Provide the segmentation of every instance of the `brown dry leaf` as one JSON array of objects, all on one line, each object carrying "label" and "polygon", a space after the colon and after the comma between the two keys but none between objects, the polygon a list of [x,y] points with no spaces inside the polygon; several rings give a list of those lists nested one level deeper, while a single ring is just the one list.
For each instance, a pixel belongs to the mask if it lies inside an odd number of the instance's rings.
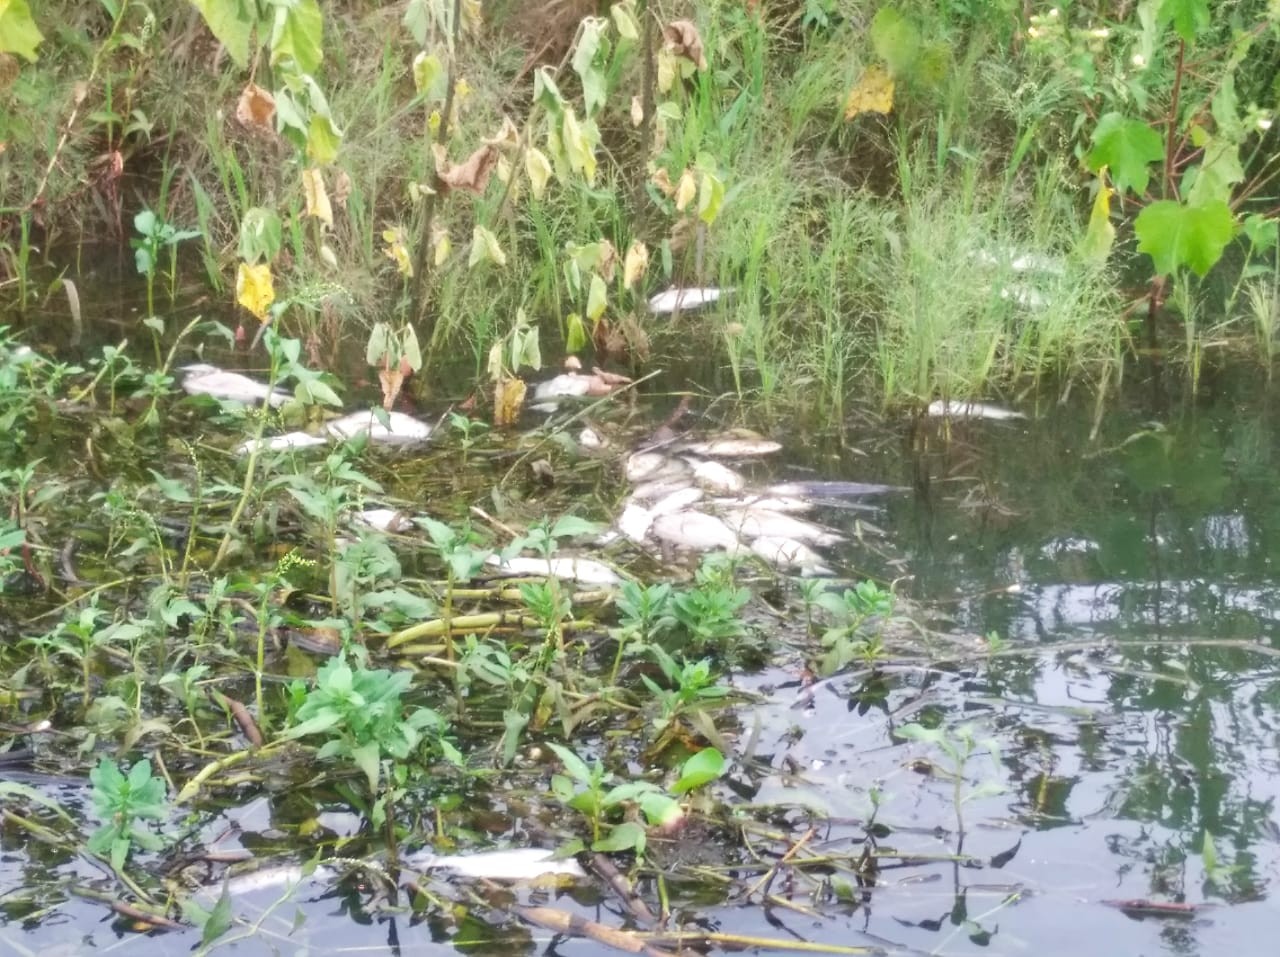
[{"label": "brown dry leaf", "polygon": [[498,427],[505,427],[513,425],[520,415],[526,392],[526,383],[518,377],[502,377],[495,383],[494,394],[494,424]]},{"label": "brown dry leaf", "polygon": [[644,115],[643,103],[640,96],[636,95],[632,97],[630,108],[630,118],[633,126],[638,127],[643,123]]},{"label": "brown dry leaf", "polygon": [[675,53],[689,60],[700,70],[705,70],[708,66],[701,37],[695,24],[688,20],[678,20],[666,25],[663,32],[665,44]]},{"label": "brown dry leaf", "polygon": [[16,57],[8,53],[0,52],[0,92],[13,85],[19,74],[20,67]]},{"label": "brown dry leaf", "polygon": [[303,183],[305,196],[306,214],[318,219],[328,228],[333,228],[333,216],[329,198],[321,170],[317,166],[303,170]]},{"label": "brown dry leaf", "polygon": [[438,178],[448,187],[465,190],[477,195],[482,195],[495,168],[500,154],[494,146],[486,144],[475,150],[464,163],[455,166],[448,161],[445,148],[442,144],[435,144],[434,151]]},{"label": "brown dry leaf", "polygon": [[600,242],[600,253],[597,270],[603,279],[608,283],[612,283],[615,276],[618,260],[617,250],[609,240],[603,238]]},{"label": "brown dry leaf", "polygon": [[385,410],[391,411],[403,385],[405,373],[401,364],[393,368],[385,367],[379,370],[378,376],[383,396],[383,406]]},{"label": "brown dry leaf", "polygon": [[339,169],[335,175],[334,186],[331,195],[332,203],[344,210],[352,189],[352,180],[345,170]]},{"label": "brown dry leaf", "polygon": [[659,168],[651,175],[651,181],[665,196],[670,197],[675,193],[676,187],[671,181],[668,171],[664,168]]},{"label": "brown dry leaf", "polygon": [[270,92],[251,82],[245,86],[239,98],[236,110],[236,118],[243,126],[270,132],[274,130],[273,121],[276,109],[274,99]]},{"label": "brown dry leaf", "polygon": [[863,113],[889,114],[892,110],[895,90],[895,82],[887,70],[879,65],[868,67],[850,92],[846,101],[844,115],[846,120],[851,120]]}]

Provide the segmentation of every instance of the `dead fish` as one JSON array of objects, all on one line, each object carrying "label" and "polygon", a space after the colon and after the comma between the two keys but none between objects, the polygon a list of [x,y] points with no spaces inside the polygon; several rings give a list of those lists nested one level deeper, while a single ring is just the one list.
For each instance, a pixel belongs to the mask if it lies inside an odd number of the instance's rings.
[{"label": "dead fish", "polygon": [[761,536],[752,540],[750,547],[753,552],[767,562],[779,567],[798,569],[803,577],[826,576],[834,574],[832,570],[817,553],[801,542],[783,537]]},{"label": "dead fish", "polygon": [[331,437],[344,440],[364,435],[373,443],[397,446],[407,446],[421,444],[428,440],[432,431],[431,426],[403,413],[393,411],[385,413],[387,425],[383,424],[379,416],[371,410],[354,413],[326,422],[325,429]]},{"label": "dead fish", "polygon": [[987,403],[940,399],[930,403],[926,410],[927,415],[933,417],[983,419],[998,421],[1020,419],[1026,419],[1025,414]]},{"label": "dead fish", "polygon": [[722,498],[713,500],[713,503],[722,508],[737,509],[756,508],[774,512],[792,513],[810,511],[815,507],[815,502],[809,499],[793,496],[774,496],[756,495],[743,498]]},{"label": "dead fish", "polygon": [[584,427],[579,434],[577,439],[579,446],[585,449],[593,451],[601,450],[607,447],[609,443],[594,429],[590,427]]},{"label": "dead fish", "polygon": [[1004,300],[1011,300],[1021,307],[1036,310],[1043,309],[1050,305],[1051,301],[1047,295],[1039,290],[1025,285],[1013,285],[1005,287],[1000,290],[1000,298]]},{"label": "dead fish", "polygon": [[782,449],[782,445],[778,442],[755,436],[726,435],[701,441],[682,444],[679,450],[713,458],[751,458],[774,454]]},{"label": "dead fish", "polygon": [[703,288],[680,288],[672,287],[651,297],[648,302],[649,311],[654,314],[671,314],[677,310],[688,311],[712,304],[719,300],[722,296],[733,292],[733,289]]},{"label": "dead fish", "polygon": [[688,475],[657,479],[642,482],[634,487],[630,499],[639,502],[651,501],[684,489],[690,487],[691,479]]},{"label": "dead fish", "polygon": [[399,533],[408,531],[415,528],[412,518],[400,511],[388,508],[375,508],[356,512],[351,516],[354,520],[378,531],[389,533]]},{"label": "dead fish", "polygon": [[792,539],[817,545],[832,545],[844,541],[843,537],[819,525],[788,514],[750,507],[746,509],[730,510],[725,513],[725,523],[734,531],[748,539],[761,538]]},{"label": "dead fish", "polygon": [[723,549],[735,554],[741,547],[741,542],[727,524],[718,518],[703,512],[688,510],[655,517],[651,531],[655,537],[673,546],[700,551]]},{"label": "dead fish", "polygon": [[638,452],[629,456],[624,466],[624,474],[628,482],[636,483],[646,481],[675,478],[689,474],[692,469],[684,462],[656,452]]},{"label": "dead fish", "polygon": [[700,500],[704,494],[702,490],[695,487],[690,486],[673,491],[654,502],[647,508],[654,517],[679,511],[686,508]]},{"label": "dead fish", "polygon": [[527,881],[549,876],[585,877],[585,873],[574,858],[556,859],[554,851],[536,848],[513,848],[504,850],[480,852],[462,855],[439,855],[421,852],[407,855],[404,860],[410,867],[421,870],[445,869],[467,878],[513,881]]},{"label": "dead fish", "polygon": [[260,440],[250,439],[235,448],[236,454],[243,456],[255,450],[262,451],[278,451],[304,448],[327,444],[327,439],[304,432],[296,431]]},{"label": "dead fish", "polygon": [[487,565],[496,566],[503,575],[553,577],[558,579],[577,582],[581,584],[609,586],[620,584],[622,578],[612,569],[603,563],[589,559],[572,557],[554,557],[550,559],[518,556],[505,559],[492,554],[486,561]]},{"label": "dead fish", "polygon": [[588,395],[591,387],[590,377],[568,372],[536,384],[534,388],[534,400],[539,401],[545,401],[550,399],[566,397],[579,397]]},{"label": "dead fish", "polygon": [[257,381],[241,374],[220,369],[209,364],[197,363],[181,367],[186,374],[181,383],[183,390],[192,395],[206,395],[216,398],[248,404],[266,401],[271,407],[279,407],[292,398],[290,394]]},{"label": "dead fish", "polygon": [[718,462],[710,460],[691,460],[694,481],[708,491],[724,494],[737,493],[745,487],[746,480],[740,473]]},{"label": "dead fish", "polygon": [[624,508],[616,523],[618,530],[629,539],[637,543],[643,543],[646,538],[655,518],[654,514],[648,509],[636,503],[629,503]]},{"label": "dead fish", "polygon": [[839,481],[802,481],[776,484],[768,487],[767,492],[772,495],[787,497],[825,497],[829,498],[852,497],[910,491],[907,487],[881,484]]}]

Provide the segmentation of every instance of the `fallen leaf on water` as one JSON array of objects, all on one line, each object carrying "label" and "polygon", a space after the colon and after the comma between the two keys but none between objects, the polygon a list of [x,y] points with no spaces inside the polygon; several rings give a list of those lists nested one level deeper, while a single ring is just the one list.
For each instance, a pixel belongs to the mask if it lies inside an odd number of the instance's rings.
[{"label": "fallen leaf on water", "polygon": [[438,177],[447,187],[465,190],[477,195],[482,195],[499,158],[499,153],[493,145],[487,143],[477,149],[460,165],[454,165],[448,160],[446,150],[443,144],[436,144],[433,149]]},{"label": "fallen leaf on water", "polygon": [[695,24],[688,20],[678,20],[666,25],[663,32],[665,44],[676,54],[689,60],[700,70],[706,70],[708,65],[704,52],[703,42]]},{"label": "fallen leaf on water", "polygon": [[872,113],[887,114],[892,111],[894,98],[895,86],[894,78],[883,67],[876,65],[868,68],[850,92],[846,101],[844,115],[846,120],[851,120],[863,113]]},{"label": "fallen leaf on water", "polygon": [[518,418],[523,405],[526,392],[526,383],[518,377],[504,377],[495,382],[494,405],[494,424],[500,428],[513,425]]},{"label": "fallen leaf on water", "polygon": [[245,127],[258,129],[270,132],[274,130],[275,102],[273,96],[266,90],[250,82],[244,88],[237,103],[236,118]]}]

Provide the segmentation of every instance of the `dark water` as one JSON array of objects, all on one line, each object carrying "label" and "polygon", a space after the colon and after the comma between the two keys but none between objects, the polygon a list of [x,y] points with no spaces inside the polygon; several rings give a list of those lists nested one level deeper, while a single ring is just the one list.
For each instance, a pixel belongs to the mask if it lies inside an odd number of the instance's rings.
[{"label": "dark water", "polygon": [[[818,687],[811,700],[797,697],[795,662],[733,679],[761,697],[737,710],[728,738],[739,751],[732,781],[716,795],[796,841],[814,824],[810,850],[840,854],[865,846],[882,855],[877,880],[846,902],[780,876],[770,890],[794,907],[732,902],[708,885],[673,870],[667,891],[683,923],[773,939],[938,954],[1271,954],[1280,912],[1271,896],[1280,873],[1280,652],[1276,624],[1280,523],[1275,396],[1264,379],[1245,372],[1206,383],[1205,397],[1170,400],[1136,383],[1097,420],[1091,404],[1047,405],[1026,421],[852,425],[846,439],[865,454],[823,455],[796,441],[778,469],[785,475],[888,481],[910,487],[871,518],[890,535],[875,551],[850,549],[846,564],[893,579],[946,637],[931,660],[892,646],[878,675],[856,665]],[[389,907],[372,913],[360,891],[312,886],[256,892],[235,901],[241,938],[217,949],[236,953],[603,954],[604,945],[534,930],[511,916],[512,903],[548,904],[615,927],[624,922],[617,902],[594,883],[574,889],[514,889],[420,916]],[[0,854],[0,951],[172,953],[197,947],[198,932],[138,935],[98,904],[68,896],[46,914],[20,906],[27,889],[40,882],[102,881],[103,873],[81,859],[62,859],[6,828]],[[198,832],[209,840],[234,830],[242,847],[276,847],[297,828],[297,808],[278,796],[258,797],[201,818]],[[910,721],[972,734],[980,745],[962,769],[962,842],[954,787],[938,749],[892,734]],[[329,806],[324,825],[338,834],[356,825]],[[54,795],[73,809],[87,804],[82,792],[66,785]],[[854,514],[832,510],[824,519],[850,529]],[[502,795],[488,794],[483,802],[501,818]],[[779,639],[804,629],[798,619],[777,629]],[[658,887],[650,878],[639,889],[655,901]]]}]

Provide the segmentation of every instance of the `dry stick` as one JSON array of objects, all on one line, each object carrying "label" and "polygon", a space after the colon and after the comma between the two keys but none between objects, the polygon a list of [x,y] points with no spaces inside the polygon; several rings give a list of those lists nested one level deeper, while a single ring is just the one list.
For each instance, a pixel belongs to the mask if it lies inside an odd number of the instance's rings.
[{"label": "dry stick", "polygon": [[569,427],[592,412],[603,403],[645,382],[662,374],[663,370],[659,369],[626,384],[605,396],[601,397],[570,417],[562,424],[549,432],[527,452],[516,460],[497,485],[500,488],[504,487],[515,471],[520,466],[555,436],[563,432]]},{"label": "dry stick", "polygon": [[810,827],[787,851],[748,891],[746,897],[749,901],[751,896],[764,890],[772,881],[781,866],[789,862],[816,834],[816,827]]}]

